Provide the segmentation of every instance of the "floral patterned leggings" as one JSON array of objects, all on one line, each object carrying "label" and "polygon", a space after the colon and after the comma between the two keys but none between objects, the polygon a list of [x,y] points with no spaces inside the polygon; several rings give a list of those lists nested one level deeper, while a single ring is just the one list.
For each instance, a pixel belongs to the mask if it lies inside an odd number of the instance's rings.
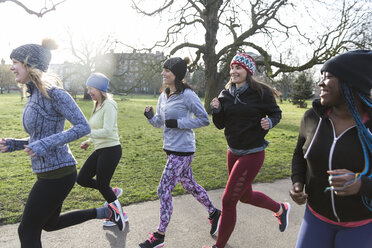
[{"label": "floral patterned leggings", "polygon": [[158,189],[158,194],[160,201],[160,223],[158,229],[161,232],[165,232],[170,220],[173,211],[172,196],[171,194],[176,185],[180,182],[185,190],[186,190],[196,198],[200,203],[204,205],[209,213],[213,213],[215,208],[209,198],[205,189],[196,183],[193,177],[192,171],[190,166],[194,155],[186,156],[181,156],[170,154],[168,157],[166,165],[164,170],[162,176]]}]

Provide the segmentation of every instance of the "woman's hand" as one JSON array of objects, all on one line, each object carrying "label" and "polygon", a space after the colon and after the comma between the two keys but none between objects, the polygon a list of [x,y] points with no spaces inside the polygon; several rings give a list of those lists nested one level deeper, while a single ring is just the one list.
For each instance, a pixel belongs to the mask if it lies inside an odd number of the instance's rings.
[{"label": "woman's hand", "polygon": [[81,143],[80,148],[86,150],[89,146],[90,145],[88,141],[85,141]]},{"label": "woman's hand", "polygon": [[216,97],[212,99],[211,104],[213,107],[213,108],[218,109],[220,105],[220,103],[217,97]]},{"label": "woman's hand", "polygon": [[8,147],[6,144],[6,139],[2,138],[1,137],[0,144],[0,150],[3,154],[4,153],[7,151]]},{"label": "woman's hand", "polygon": [[329,178],[329,182],[330,186],[334,189],[334,191],[337,196],[346,196],[353,195],[357,194],[360,190],[361,186],[361,180],[358,180],[354,182],[355,178],[355,173],[349,170],[345,169],[336,169],[338,170],[327,171],[328,174],[330,174]]},{"label": "woman's hand", "polygon": [[270,123],[268,119],[266,118],[262,118],[261,121],[261,127],[265,130],[271,129],[270,128]]},{"label": "woman's hand", "polygon": [[152,106],[146,106],[144,113],[144,115],[145,115],[147,119],[152,119],[154,115],[153,108]]},{"label": "woman's hand", "polygon": [[26,152],[28,156],[33,157],[35,157],[36,156],[31,148],[30,148],[26,146],[23,147],[25,147],[24,151]]},{"label": "woman's hand", "polygon": [[290,195],[293,201],[297,203],[299,205],[305,204],[307,200],[308,195],[307,194],[303,192],[303,187],[304,187],[303,183],[297,182],[296,183],[295,182],[289,192]]}]

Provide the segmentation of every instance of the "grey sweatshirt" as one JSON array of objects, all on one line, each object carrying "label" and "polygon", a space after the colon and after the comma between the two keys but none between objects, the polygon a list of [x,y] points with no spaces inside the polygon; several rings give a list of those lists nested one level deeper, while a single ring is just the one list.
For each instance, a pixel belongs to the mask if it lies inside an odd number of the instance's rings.
[{"label": "grey sweatshirt", "polygon": [[[165,150],[177,152],[195,152],[195,135],[193,129],[209,125],[209,117],[205,110],[205,109],[196,93],[190,89],[185,89],[183,93],[172,95],[167,100],[167,96],[164,92],[159,96],[156,113],[152,119],[148,120],[150,124],[154,126],[154,127],[163,128],[163,147]],[[165,121],[171,119],[177,119],[178,127],[176,128],[167,128],[164,123]]]}]

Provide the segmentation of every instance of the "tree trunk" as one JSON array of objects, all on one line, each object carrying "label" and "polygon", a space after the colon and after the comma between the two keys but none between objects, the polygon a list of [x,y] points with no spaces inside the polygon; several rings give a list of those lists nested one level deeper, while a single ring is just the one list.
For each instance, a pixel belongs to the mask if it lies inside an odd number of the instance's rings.
[{"label": "tree trunk", "polygon": [[219,60],[216,55],[217,33],[219,26],[219,22],[218,15],[219,9],[223,2],[222,0],[207,0],[206,9],[205,7],[203,18],[206,26],[205,41],[205,51],[203,57],[205,64],[205,103],[204,105],[208,113],[210,113],[210,103],[213,98],[217,96],[218,92],[218,86],[219,84],[217,68],[218,65],[216,61],[220,61]]},{"label": "tree trunk", "polygon": [[88,90],[85,86],[84,90],[83,99],[86,100],[91,100],[91,96],[88,94]]},{"label": "tree trunk", "polygon": [[223,77],[218,77],[217,73],[217,69],[214,70],[210,69],[206,69],[205,74],[206,74],[205,91],[205,103],[204,105],[207,112],[210,113],[210,104],[212,100],[214,97],[218,97],[220,89],[220,87],[219,86],[223,84]]}]

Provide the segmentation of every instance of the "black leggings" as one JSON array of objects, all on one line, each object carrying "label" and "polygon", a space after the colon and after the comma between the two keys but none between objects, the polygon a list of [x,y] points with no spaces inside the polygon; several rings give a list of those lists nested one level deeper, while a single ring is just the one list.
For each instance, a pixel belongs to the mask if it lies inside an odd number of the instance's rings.
[{"label": "black leggings", "polygon": [[18,228],[18,232],[22,248],[37,248],[41,247],[41,234],[42,230],[49,231],[57,230],[84,222],[88,220],[96,218],[96,209],[82,210],[75,211],[60,215],[63,202],[73,187],[75,182],[77,173],[75,172],[61,178],[55,179],[38,179],[31,190],[25,206],[21,222]]},{"label": "black leggings", "polygon": [[[116,200],[117,198],[111,188],[110,183],[112,177],[119,162],[122,155],[122,149],[120,145],[116,145],[118,146],[109,147],[95,150],[89,157],[84,164],[80,171],[77,179],[77,183],[82,186],[91,188],[98,189],[106,201],[110,203]],[[96,179],[92,178],[96,175]]]}]

